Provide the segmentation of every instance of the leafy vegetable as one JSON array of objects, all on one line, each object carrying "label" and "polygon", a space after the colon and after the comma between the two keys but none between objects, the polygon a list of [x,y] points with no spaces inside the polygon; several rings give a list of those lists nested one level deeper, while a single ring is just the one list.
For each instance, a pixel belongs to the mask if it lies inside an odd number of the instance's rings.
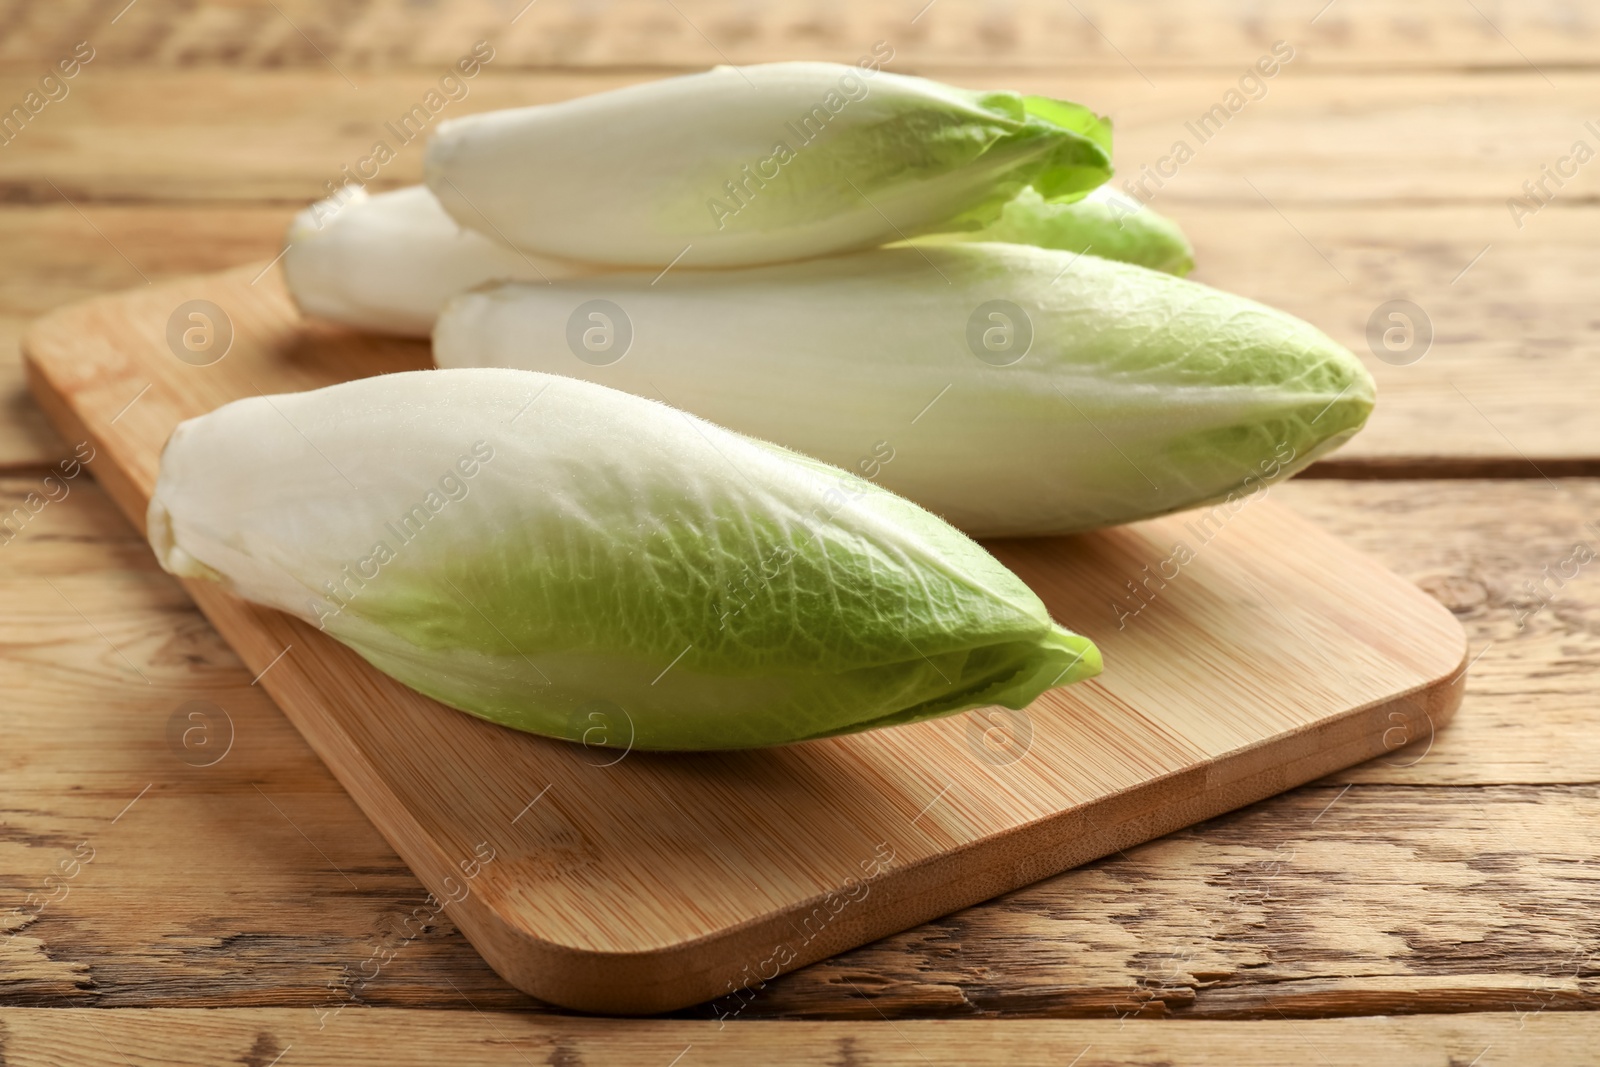
[{"label": "leafy vegetable", "polygon": [[777,744],[934,717],[992,703],[1021,708],[1046,689],[1098,673],[1099,654],[1090,642],[1053,624],[1038,597],[984,550],[927,512],[844,471],[735,434],[660,404],[576,380],[511,370],[458,370],[383,375],[305,393],[244,398],[179,426],[166,446],[148,517],[149,538],[163,566],[176,575],[219,581],[241,596],[317,623],[393,677],[449,705],[518,729],[594,744],[655,749],[712,749]]},{"label": "leafy vegetable", "polygon": [[303,312],[360,328],[401,335],[426,336],[447,298],[489,281],[508,279],[542,280],[592,273],[591,269],[520,252],[460,226],[445,213],[424,185],[370,196],[357,190],[317,203],[298,214],[289,229],[284,268],[289,290]]},{"label": "leafy vegetable", "polygon": [[[976,536],[1051,535],[1132,521],[1252,491],[1337,447],[1363,425],[1375,399],[1372,380],[1355,356],[1308,324],[1257,303],[1145,268],[1018,245],[980,243],[894,248],[744,271],[614,274],[542,285],[510,284],[461,296],[448,305],[435,331],[435,358],[442,367],[509,366],[573,375],[642,395],[659,397],[707,419],[867,475]],[[603,359],[582,358],[571,331],[595,300],[610,301],[605,319],[632,336],[631,348]]]},{"label": "leafy vegetable", "polygon": [[1187,275],[1194,266],[1192,246],[1176,223],[1106,184],[1093,190],[1085,199],[1070,203],[1046,201],[1035,189],[1026,189],[1004,207],[999,219],[977,230],[956,233],[931,235],[914,239],[913,244],[922,245],[962,242],[1001,242],[1032,245],[1131,263],[1179,276]]},{"label": "leafy vegetable", "polygon": [[1031,183],[1051,199],[1078,199],[1110,176],[1108,123],[1080,105],[1011,93],[971,91],[877,70],[875,64],[780,63],[739,68],[725,67],[550,105],[478,114],[442,123],[430,142],[425,164],[426,182],[456,221],[503,241],[543,255],[624,266],[730,266],[774,262],[868,247],[917,234],[982,225],[994,219],[1004,204]]}]

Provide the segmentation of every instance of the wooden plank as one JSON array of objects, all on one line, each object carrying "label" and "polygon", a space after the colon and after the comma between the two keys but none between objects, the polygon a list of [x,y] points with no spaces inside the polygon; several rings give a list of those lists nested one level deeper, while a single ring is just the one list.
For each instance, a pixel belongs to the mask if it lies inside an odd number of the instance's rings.
[{"label": "wooden plank", "polygon": [[989,4],[888,0],[848,4],[833,0],[678,0],[670,7],[651,0],[541,0],[535,5],[482,0],[431,6],[396,0],[286,0],[274,6],[240,2],[195,5],[176,0],[144,0],[112,24],[123,4],[108,0],[71,0],[42,7],[13,0],[0,64],[25,66],[67,51],[88,38],[114,63],[190,68],[198,66],[339,68],[350,73],[386,66],[446,67],[477,38],[493,39],[506,65],[574,67],[678,67],[805,57],[851,62],[876,40],[891,41],[908,62],[1011,67],[1039,65],[1160,75],[1171,68],[1243,66],[1277,38],[1299,42],[1322,63],[1356,70],[1471,66],[1560,68],[1593,64],[1600,28],[1587,8],[1561,0],[1470,4],[1417,0],[1399,11],[1379,0],[1345,0],[1326,6],[1288,0],[1265,0],[1246,6],[1219,0],[1057,4],[1042,0]]},{"label": "wooden plank", "polygon": [[[1590,671],[1574,666],[1600,660],[1600,590],[1587,570],[1518,633],[1518,588],[1569,549],[1600,506],[1600,482],[1290,484],[1272,493],[1441,596],[1466,622],[1475,651],[1498,639],[1473,668],[1462,712],[1427,748],[1407,748],[1252,808],[1110,858],[778,980],[741,1013],[889,1017],[997,1012],[1015,1015],[1232,1014],[1276,1017],[1356,1012],[1598,1006],[1592,966],[1575,968],[1599,936],[1592,838],[1600,771],[1597,746],[1572,743],[1600,729]],[[425,935],[404,943],[403,925],[425,891],[183,593],[95,484],[74,479],[68,497],[43,509],[0,554],[0,690],[9,694],[0,729],[0,871],[7,909],[35,891],[86,840],[97,855],[14,939],[0,938],[0,1002],[117,1006],[293,1004],[307,1010],[352,999],[340,982],[362,977],[352,995],[366,1005],[435,1006],[450,983],[480,1008],[538,1007],[487,968],[444,913]],[[32,478],[0,478],[0,511],[43,488]],[[184,707],[205,700],[221,710],[192,723]]]},{"label": "wooden plank", "polygon": [[1095,1067],[1178,1062],[1195,1067],[1274,1067],[1292,1061],[1321,1063],[1329,1067],[1361,1067],[1373,1063],[1402,1063],[1416,1067],[1458,1067],[1475,1061],[1483,1067],[1580,1063],[1591,1053],[1597,1028],[1592,1016],[1554,1010],[1521,1014],[1461,1014],[1429,1017],[1172,1024],[1144,1021],[876,1021],[868,1023],[784,1022],[725,1026],[710,1022],[540,1018],[514,1013],[472,1011],[370,1011],[346,1013],[320,1030],[302,1008],[119,1011],[15,1009],[0,1011],[0,1047],[13,1067],[69,1062],[86,1067],[185,1067],[230,1062],[255,1065],[313,1062],[382,1067],[462,1062],[489,1067],[526,1067],[531,1063],[661,1067],[679,1056],[684,1065],[767,1063],[777,1054],[794,1067],[924,1067],[931,1063],[997,1062]]},{"label": "wooden plank", "polygon": [[[398,685],[313,628],[233,599],[209,582],[185,586],[391,842],[440,898],[459,902],[454,917],[501,975],[540,998],[588,1010],[666,1010],[742,988],[761,970],[783,971],[1385,752],[1397,724],[1414,736],[1448,719],[1460,697],[1465,642],[1459,625],[1430,598],[1279,510],[1233,506],[1193,520],[1165,519],[1063,541],[1010,542],[993,548],[1063,618],[1122,601],[1125,581],[1175,555],[1174,541],[1192,542],[1179,582],[1159,583],[1163,610],[1128,626],[1126,608],[1084,617],[1085,630],[1115,667],[1099,680],[1041,696],[1022,717],[1029,725],[1015,757],[988,760],[969,738],[988,724],[973,715],[761,752],[658,758],[628,753],[596,763],[584,749],[506,730],[441,707]],[[95,474],[136,524],[143,519],[160,449],[177,421],[262,390],[300,389],[419,365],[425,347],[306,328],[275,277],[251,268],[86,302],[40,321],[25,340],[31,386],[57,426],[102,452]],[[167,352],[162,336],[174,307],[196,298],[215,302],[235,324],[227,358],[199,369]],[[585,857],[577,870],[552,869],[547,853],[575,833]],[[1337,588],[1323,585],[1308,556],[1342,572]],[[519,819],[546,790],[552,796],[520,826]]]},{"label": "wooden plank", "polygon": [[1350,788],[1329,783],[1214,821],[1029,890],[875,943],[780,979],[743,1009],[751,1017],[873,1018],[885,1014],[1096,1016],[1133,1014],[1194,1018],[1262,1018],[1480,1010],[1514,1011],[1536,990],[1570,1008],[1600,1008],[1600,983],[1593,977],[1600,884],[1586,827],[1600,814],[1595,787]]},{"label": "wooden plank", "polygon": [[[1136,76],[1008,69],[948,72],[956,84],[1046,93],[1084,102],[1115,119],[1119,180],[1137,178],[1146,164],[1173,171],[1172,146],[1185,138],[1195,153],[1160,190],[1149,184],[1159,208],[1185,201],[1260,205],[1263,194],[1291,217],[1299,207],[1357,203],[1477,203],[1501,220],[1507,242],[1520,236],[1504,204],[1584,138],[1597,143],[1584,124],[1600,112],[1600,72],[1562,72],[1559,93],[1537,76],[1514,73],[1340,76],[1293,62],[1267,83],[1265,97],[1247,104],[1203,144],[1189,126],[1235,88],[1236,77],[1221,73],[1178,73],[1151,85]],[[421,177],[421,138],[405,143],[386,129],[435,86],[425,73],[382,71],[364,76],[357,91],[331,70],[238,71],[215,77],[185,71],[94,69],[82,71],[69,98],[45,108],[0,154],[0,200],[59,203],[63,193],[79,204],[94,200],[311,200],[385,141],[396,155],[372,180],[378,188],[415,182]],[[494,69],[493,63],[471,84],[469,96],[440,110],[438,120],[475,111],[561,100],[658,77],[658,73],[542,73]],[[1560,188],[1547,184],[1559,204],[1593,198],[1587,169]],[[34,82],[27,74],[0,74],[0,100],[19,98]]]}]

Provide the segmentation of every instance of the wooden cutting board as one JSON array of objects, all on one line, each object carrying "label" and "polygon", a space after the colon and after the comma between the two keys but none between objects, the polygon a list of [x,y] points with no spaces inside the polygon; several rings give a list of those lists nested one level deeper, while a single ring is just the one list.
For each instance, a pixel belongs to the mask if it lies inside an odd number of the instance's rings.
[{"label": "wooden cutting board", "polygon": [[[993,710],[781,749],[707,754],[618,753],[519,734],[444,707],[391,681],[332,639],[289,617],[241,602],[204,582],[185,582],[191,596],[438,901],[415,919],[442,908],[503,977],[534,996],[576,1009],[650,1013],[714,999],[719,1014],[732,1016],[776,974],[934,918],[1424,738],[1459,705],[1465,678],[1465,635],[1451,614],[1416,588],[1259,496],[1233,509],[1192,513],[1074,538],[992,543],[991,549],[1038,592],[1058,620],[1096,640],[1107,664],[1101,678],[1047,694],[1022,713]],[[275,271],[255,267],[91,300],[40,319],[23,342],[32,390],[63,436],[97,450],[89,469],[141,530],[163,443],[176,423],[242,396],[313,388],[353,378],[429,365],[427,345],[355,334],[302,321]]]}]

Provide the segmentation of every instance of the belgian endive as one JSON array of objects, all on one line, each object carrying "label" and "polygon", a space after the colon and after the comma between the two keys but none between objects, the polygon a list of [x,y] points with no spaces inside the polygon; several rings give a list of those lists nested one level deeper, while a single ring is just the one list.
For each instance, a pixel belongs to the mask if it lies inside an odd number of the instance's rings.
[{"label": "belgian endive", "polygon": [[665,401],[725,426],[869,476],[976,536],[1050,535],[1131,521],[1248,492],[1299,469],[1345,441],[1362,426],[1375,400],[1372,379],[1351,353],[1304,321],[1251,301],[1159,272],[1093,257],[1004,243],[892,248],[745,271],[612,275],[543,285],[509,284],[455,298],[435,328],[434,358],[444,367],[505,366],[568,374]]},{"label": "belgian endive", "polygon": [[353,190],[314,204],[299,213],[290,226],[283,263],[287,286],[303,313],[359,328],[401,335],[426,336],[447,298],[493,280],[544,280],[593,273],[592,269],[525,253],[461,226],[448,216],[424,185],[372,195]]},{"label": "belgian endive", "polygon": [[249,397],[179,425],[165,448],[148,515],[149,538],[163,567],[181,576],[219,581],[239,595],[318,624],[386,673],[446,704],[517,729],[610,747],[708,749],[771,745],[909,722],[989,704],[1021,708],[1047,688],[1095,674],[1100,660],[1092,643],[1055,625],[1038,597],[982,548],[922,509],[847,473],[713,425],[658,403],[577,380],[507,369],[396,373],[297,394]]},{"label": "belgian endive", "polygon": [[1110,124],[1079,104],[1009,92],[968,90],[882,71],[877,61],[855,66],[811,62],[725,67],[552,104],[466,116],[442,123],[428,144],[425,181],[457,222],[520,248],[547,256],[637,267],[714,267],[776,262],[872,246],[925,233],[984,224],[1030,183],[1048,200],[1078,198],[1110,177]]},{"label": "belgian endive", "polygon": [[[601,273],[604,268],[524,253],[455,223],[424,185],[372,195],[347,193],[314,204],[298,214],[290,228],[284,266],[288,287],[304,313],[355,327],[409,336],[428,336],[443,305],[452,297],[493,280],[543,281]],[[916,244],[996,240],[1081,251],[1182,274],[1192,266],[1192,250],[1176,224],[1109,186],[1100,186],[1079,202],[1047,202],[1031,187],[1006,205],[1000,218],[982,230],[918,237]]]}]

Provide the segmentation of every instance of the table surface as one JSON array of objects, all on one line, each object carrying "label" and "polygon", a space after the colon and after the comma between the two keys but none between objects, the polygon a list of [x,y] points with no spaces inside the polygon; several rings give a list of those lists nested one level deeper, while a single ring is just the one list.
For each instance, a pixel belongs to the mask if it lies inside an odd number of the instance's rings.
[{"label": "table surface", "polygon": [[[558,0],[217,2],[68,0],[10,7],[0,43],[0,99],[8,110],[84,40],[95,56],[0,152],[0,514],[37,510],[0,549],[0,1052],[6,1063],[502,1063],[920,1063],[953,1061],[1503,1064],[1577,1061],[1600,1033],[1600,744],[1600,562],[1600,375],[1590,346],[1600,204],[1580,141],[1600,149],[1600,16],[1576,1],[1178,0],[974,3],[963,0]],[[496,53],[454,112],[549,100],[713,64],[803,57],[851,61],[886,40],[896,71],[1067,96],[1114,116],[1121,176],[1156,167],[1276,40],[1292,44],[1295,57],[1157,189],[1152,204],[1184,224],[1198,248],[1197,278],[1300,313],[1361,354],[1379,380],[1380,409],[1356,443],[1272,495],[1418,583],[1462,618],[1476,657],[1457,721],[1425,743],[783,977],[723,1023],[704,1008],[625,1025],[553,1012],[500,981],[442,914],[424,936],[406,942],[401,924],[426,894],[89,477],[53,478],[78,444],[55,437],[27,396],[14,350],[28,320],[71,299],[275,256],[290,215],[356,161],[480,39]],[[1432,348],[1403,367],[1372,356],[1368,320],[1388,300],[1412,300],[1431,322]],[[224,709],[231,748],[208,767],[175,739],[194,700]],[[421,152],[412,144],[381,170],[374,189],[418,181]]]}]

